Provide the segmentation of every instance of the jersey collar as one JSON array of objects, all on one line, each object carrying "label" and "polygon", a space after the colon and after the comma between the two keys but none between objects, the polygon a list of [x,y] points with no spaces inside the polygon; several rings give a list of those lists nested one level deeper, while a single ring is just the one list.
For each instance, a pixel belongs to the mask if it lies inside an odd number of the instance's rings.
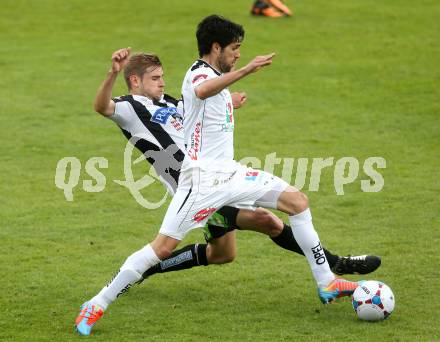
[{"label": "jersey collar", "polygon": [[164,99],[164,95],[157,101],[158,100],[153,100],[145,96],[141,95],[131,95],[137,100],[143,102],[147,102],[148,104],[152,104],[157,106],[161,106],[162,107],[167,106],[166,102]]},{"label": "jersey collar", "polygon": [[215,73],[216,74],[219,76],[221,76],[221,73],[215,69],[215,68],[205,61],[201,59],[199,59],[198,58],[197,63],[199,63],[207,67],[212,69]]}]

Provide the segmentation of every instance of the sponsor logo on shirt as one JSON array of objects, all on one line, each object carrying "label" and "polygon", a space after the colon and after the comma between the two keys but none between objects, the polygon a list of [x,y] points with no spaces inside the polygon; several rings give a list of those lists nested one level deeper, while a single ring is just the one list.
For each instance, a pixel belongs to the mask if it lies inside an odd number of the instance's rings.
[{"label": "sponsor logo on shirt", "polygon": [[178,113],[176,108],[172,107],[167,107],[165,108],[160,108],[155,111],[151,118],[151,121],[154,122],[161,124],[166,124],[167,120],[171,116],[174,118],[181,116]]},{"label": "sponsor logo on shirt", "polygon": [[225,124],[222,124],[222,131],[225,132],[233,132],[234,130],[234,121],[232,105],[229,101],[226,106]]},{"label": "sponsor logo on shirt", "polygon": [[203,79],[203,80],[207,78],[209,76],[206,74],[199,74],[195,76],[192,81],[193,84],[202,79]]},{"label": "sponsor logo on shirt", "polygon": [[197,122],[195,126],[194,132],[192,133],[191,138],[191,146],[188,152],[189,157],[193,160],[197,160],[197,155],[199,151],[200,147],[201,135],[201,122]]},{"label": "sponsor logo on shirt", "polygon": [[173,117],[170,122],[173,127],[178,131],[182,130],[183,128],[183,126],[182,121]]},{"label": "sponsor logo on shirt", "polygon": [[258,171],[247,171],[246,173],[245,180],[251,181],[255,181],[259,173]]},{"label": "sponsor logo on shirt", "polygon": [[232,104],[229,102],[228,101],[226,108],[226,122],[228,123],[232,123],[234,122],[233,113]]},{"label": "sponsor logo on shirt", "polygon": [[205,208],[207,209],[203,209],[198,212],[193,216],[193,220],[197,222],[203,221],[205,219],[212,214],[218,209],[214,208]]}]

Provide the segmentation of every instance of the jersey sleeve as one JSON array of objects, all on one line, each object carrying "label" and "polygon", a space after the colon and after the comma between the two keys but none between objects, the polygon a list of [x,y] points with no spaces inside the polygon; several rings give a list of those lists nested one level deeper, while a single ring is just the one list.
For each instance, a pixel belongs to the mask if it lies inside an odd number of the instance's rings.
[{"label": "jersey sleeve", "polygon": [[201,84],[206,81],[213,78],[217,77],[217,76],[214,71],[210,68],[206,67],[201,67],[191,71],[190,76],[191,87],[193,91]]},{"label": "jersey sleeve", "polygon": [[130,103],[126,101],[119,101],[115,102],[115,109],[114,113],[108,118],[115,122],[120,126],[124,126],[127,122],[129,122],[134,110]]}]

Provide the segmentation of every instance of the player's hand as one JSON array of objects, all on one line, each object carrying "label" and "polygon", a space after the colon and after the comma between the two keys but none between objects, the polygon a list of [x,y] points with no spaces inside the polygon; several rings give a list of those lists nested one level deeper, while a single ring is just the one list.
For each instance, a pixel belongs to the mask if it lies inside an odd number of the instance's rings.
[{"label": "player's hand", "polygon": [[247,100],[247,96],[245,92],[233,92],[235,93],[231,93],[232,102],[234,110],[235,109],[237,109],[243,106]]},{"label": "player's hand", "polygon": [[249,64],[244,67],[247,72],[248,73],[252,73],[257,71],[263,67],[267,66],[271,64],[275,55],[275,53],[271,53],[271,54],[260,56],[255,57]]},{"label": "player's hand", "polygon": [[112,71],[118,73],[125,67],[128,62],[131,52],[131,48],[129,47],[127,48],[119,49],[112,54],[112,59],[111,57],[112,63]]}]

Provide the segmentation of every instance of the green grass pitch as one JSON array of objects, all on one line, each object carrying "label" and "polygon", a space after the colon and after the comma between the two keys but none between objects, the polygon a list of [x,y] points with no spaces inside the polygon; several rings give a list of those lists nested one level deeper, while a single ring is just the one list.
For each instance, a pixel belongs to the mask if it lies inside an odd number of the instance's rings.
[{"label": "green grass pitch", "polygon": [[[276,247],[267,237],[250,232],[237,232],[238,255],[234,263],[154,276],[119,299],[96,326],[93,340],[106,341],[440,341],[438,313],[440,309],[439,262],[440,226],[439,214],[440,126],[440,6],[438,1],[354,1],[286,1],[295,11],[293,18],[277,20],[250,17],[251,0],[229,1],[109,1],[2,0],[0,12],[0,125],[1,129],[0,166],[0,341],[78,341],[72,327],[80,304],[100,290],[128,255],[155,237],[167,206],[151,211],[140,207],[126,189],[112,181],[123,179],[123,149],[126,142],[115,125],[93,113],[92,104],[96,90],[108,69],[111,52],[130,45],[134,50],[158,52],[164,63],[168,93],[178,96],[185,71],[197,56],[194,32],[199,19],[216,12],[243,24],[246,30],[240,66],[258,54],[277,52],[273,66],[234,85],[231,90],[245,90],[248,94],[248,105],[236,112],[236,158],[254,156],[263,159],[275,151],[280,158],[356,157],[362,164],[357,180],[344,187],[345,194],[337,197],[333,183],[334,166],[323,170],[319,191],[308,191],[309,173],[304,190],[310,199],[315,225],[325,246],[339,254],[373,253],[383,257],[380,270],[364,278],[383,280],[395,291],[396,309],[390,319],[374,325],[357,320],[348,299],[326,307],[320,304],[306,260]],[[73,190],[74,201],[69,203],[54,182],[57,161],[70,155],[79,159],[82,166],[79,185]],[[380,193],[361,192],[363,160],[374,155],[385,158],[388,166],[380,171],[386,181]],[[101,170],[107,181],[104,192],[90,193],[83,191],[81,181],[91,179],[83,169],[88,159],[95,156],[107,158],[109,168]],[[159,198],[163,190],[158,183],[148,188],[147,195]],[[201,231],[193,231],[185,242],[202,241]],[[126,93],[123,81],[119,78],[114,95]],[[137,179],[148,169],[146,164],[135,166]],[[274,172],[281,176],[281,165]]]}]

